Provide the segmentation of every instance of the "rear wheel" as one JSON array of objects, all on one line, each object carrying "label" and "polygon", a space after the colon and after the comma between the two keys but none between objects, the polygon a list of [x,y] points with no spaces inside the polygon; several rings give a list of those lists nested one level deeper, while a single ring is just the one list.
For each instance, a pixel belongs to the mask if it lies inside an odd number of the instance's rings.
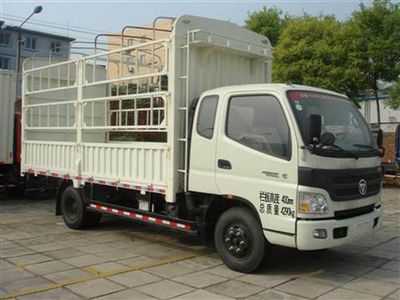
[{"label": "rear wheel", "polygon": [[260,225],[253,214],[248,209],[239,207],[235,207],[227,210],[222,214],[217,223],[214,234],[215,245],[222,259],[227,266],[233,270],[240,272],[248,273],[252,272],[259,267],[263,260],[266,246],[266,242]]},{"label": "rear wheel", "polygon": [[70,186],[65,189],[61,198],[61,210],[65,224],[72,229],[80,229],[96,225],[100,220],[102,215],[86,211],[83,197],[83,193],[79,190]]}]

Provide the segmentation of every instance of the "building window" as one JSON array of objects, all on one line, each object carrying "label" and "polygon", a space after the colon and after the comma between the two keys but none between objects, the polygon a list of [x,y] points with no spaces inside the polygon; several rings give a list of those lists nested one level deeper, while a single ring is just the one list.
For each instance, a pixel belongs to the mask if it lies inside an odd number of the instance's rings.
[{"label": "building window", "polygon": [[2,57],[0,57],[0,69],[10,69],[10,58]]},{"label": "building window", "polygon": [[27,37],[25,40],[24,44],[25,48],[33,50],[36,50],[37,48],[37,39],[35,38]]},{"label": "building window", "polygon": [[131,56],[130,56],[126,58],[128,59],[127,60],[128,70],[130,73],[134,73],[134,61],[135,57]]},{"label": "building window", "polygon": [[132,39],[128,39],[127,42],[127,46],[133,46],[134,44],[134,40]]},{"label": "building window", "polygon": [[51,42],[51,46],[50,47],[51,51],[55,53],[59,53],[61,50],[61,43],[59,42]]},{"label": "building window", "polygon": [[146,64],[146,55],[145,54],[141,54],[139,57],[139,64],[143,65]]},{"label": "building window", "polygon": [[10,43],[10,34],[8,33],[0,33],[0,44],[3,45],[9,45]]}]

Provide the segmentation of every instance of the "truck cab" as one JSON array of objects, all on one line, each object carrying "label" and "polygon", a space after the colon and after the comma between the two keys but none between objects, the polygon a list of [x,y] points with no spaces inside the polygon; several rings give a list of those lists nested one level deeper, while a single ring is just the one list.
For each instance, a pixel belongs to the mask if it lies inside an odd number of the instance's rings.
[{"label": "truck cab", "polygon": [[[194,192],[217,195],[229,201],[237,201],[249,209],[259,221],[263,236],[269,243],[306,250],[315,250],[338,246],[373,232],[379,224],[382,211],[380,200],[381,180],[381,170],[379,153],[368,126],[356,107],[347,97],[330,91],[298,85],[276,84],[257,84],[253,85],[230,86],[207,91],[200,98],[194,119],[191,142],[189,188]],[[226,222],[222,235],[215,237],[218,251],[226,254],[224,261],[229,265],[235,265],[248,254],[251,236],[249,225],[237,216]],[[233,233],[244,237],[238,242],[227,242]]]}]

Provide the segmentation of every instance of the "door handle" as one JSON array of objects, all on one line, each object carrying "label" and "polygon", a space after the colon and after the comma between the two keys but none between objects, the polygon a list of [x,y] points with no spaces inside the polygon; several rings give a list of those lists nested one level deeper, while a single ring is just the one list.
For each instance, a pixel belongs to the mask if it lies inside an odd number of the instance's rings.
[{"label": "door handle", "polygon": [[218,159],[218,168],[229,170],[233,168],[232,167],[231,163],[227,160],[222,159]]}]

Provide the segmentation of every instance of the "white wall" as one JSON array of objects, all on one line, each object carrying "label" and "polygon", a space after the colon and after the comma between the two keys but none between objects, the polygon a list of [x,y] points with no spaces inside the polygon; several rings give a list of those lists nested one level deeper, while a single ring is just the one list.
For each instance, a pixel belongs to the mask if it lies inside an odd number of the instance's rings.
[{"label": "white wall", "polygon": [[[385,101],[380,101],[381,122],[397,122],[397,124],[382,124],[381,128],[385,132],[395,132],[396,126],[400,121],[400,110],[394,110],[385,106]],[[365,101],[360,103],[361,107],[360,111],[366,120],[370,123],[377,123],[377,114],[376,101]]]}]

